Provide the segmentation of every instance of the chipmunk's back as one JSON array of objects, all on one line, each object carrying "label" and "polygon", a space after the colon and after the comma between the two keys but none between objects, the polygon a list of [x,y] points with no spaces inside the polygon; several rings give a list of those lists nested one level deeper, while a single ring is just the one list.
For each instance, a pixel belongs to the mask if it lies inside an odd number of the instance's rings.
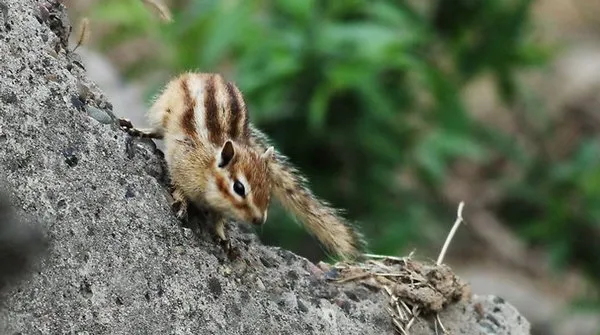
[{"label": "chipmunk's back", "polygon": [[196,140],[203,143],[212,143],[219,148],[228,138],[242,144],[248,143],[249,137],[248,117],[245,103],[240,91],[233,83],[225,81],[221,74],[205,73],[185,73],[169,82],[150,110],[149,117],[153,127],[166,129],[165,136],[173,135],[179,137]]}]

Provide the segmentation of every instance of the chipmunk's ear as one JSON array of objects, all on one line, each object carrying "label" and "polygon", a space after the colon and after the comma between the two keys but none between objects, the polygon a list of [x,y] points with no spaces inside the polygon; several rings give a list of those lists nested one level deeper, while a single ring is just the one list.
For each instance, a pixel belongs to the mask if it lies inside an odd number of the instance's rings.
[{"label": "chipmunk's ear", "polygon": [[261,158],[265,160],[270,160],[272,157],[274,152],[274,148],[275,147],[271,146],[261,155]]},{"label": "chipmunk's ear", "polygon": [[232,142],[229,140],[227,140],[221,149],[220,156],[220,160],[218,166],[221,168],[226,166],[233,158],[235,154],[235,151]]}]

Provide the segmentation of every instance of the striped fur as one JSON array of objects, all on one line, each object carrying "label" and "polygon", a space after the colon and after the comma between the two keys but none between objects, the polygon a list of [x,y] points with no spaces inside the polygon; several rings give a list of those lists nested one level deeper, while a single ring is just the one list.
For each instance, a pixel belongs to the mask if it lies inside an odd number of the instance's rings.
[{"label": "striped fur", "polygon": [[[247,109],[242,94],[234,83],[228,82],[219,74],[199,73],[185,73],[170,81],[151,107],[149,117],[152,129],[143,133],[147,136],[165,139],[165,155],[173,183],[179,193],[192,202],[211,207],[224,216],[258,224],[264,223],[272,194],[331,252],[346,259],[358,256],[364,244],[362,236],[344,220],[338,211],[311,193],[307,181],[285,156],[275,151],[266,136],[250,124]],[[233,185],[235,181],[242,183],[247,194],[242,197],[235,193]]]}]

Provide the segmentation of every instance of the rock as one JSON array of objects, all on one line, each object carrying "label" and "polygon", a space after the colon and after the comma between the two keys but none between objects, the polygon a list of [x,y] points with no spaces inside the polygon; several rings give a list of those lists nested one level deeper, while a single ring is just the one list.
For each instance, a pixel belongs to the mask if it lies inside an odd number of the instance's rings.
[{"label": "rock", "polygon": [[[18,217],[34,217],[50,244],[38,265],[28,276],[4,289],[1,296],[0,333],[49,334],[68,333],[119,334],[298,334],[393,334],[394,330],[385,308],[385,297],[378,293],[355,294],[350,298],[344,292],[344,285],[330,283],[303,258],[281,249],[261,245],[235,224],[229,225],[232,242],[239,251],[239,258],[229,259],[202,229],[175,219],[168,202],[163,158],[153,145],[131,139],[114,125],[98,122],[86,112],[86,105],[110,106],[96,86],[88,80],[77,55],[67,50],[68,26],[62,5],[55,1],[4,0],[8,8],[7,22],[0,30],[0,122],[0,171],[11,191],[12,205]],[[474,296],[471,303],[453,304],[439,315],[446,329],[456,334],[529,334],[529,324],[509,305],[494,298]],[[435,334],[431,319],[423,319],[414,324],[411,334]],[[90,89],[85,100],[79,98],[81,84]]]}]

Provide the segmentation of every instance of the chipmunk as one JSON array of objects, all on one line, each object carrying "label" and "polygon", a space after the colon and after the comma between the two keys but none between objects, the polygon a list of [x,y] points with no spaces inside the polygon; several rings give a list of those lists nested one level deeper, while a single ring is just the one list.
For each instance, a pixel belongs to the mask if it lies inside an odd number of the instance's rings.
[{"label": "chipmunk", "polygon": [[234,83],[226,81],[221,74],[187,72],[171,80],[157,97],[148,112],[148,118],[151,126],[147,129],[135,129],[128,119],[119,119],[120,126],[131,135],[165,140],[165,157],[173,186],[174,206],[179,207],[177,215],[180,219],[185,217],[189,201],[202,208],[209,208],[218,214],[215,231],[222,242],[227,240],[224,230],[225,219],[230,218],[260,226],[265,223],[272,194],[325,246],[327,250],[345,259],[357,257],[364,244],[360,233],[344,221],[337,210],[315,196],[307,186],[307,181],[285,156],[275,150],[268,138],[251,123],[242,93]]}]

